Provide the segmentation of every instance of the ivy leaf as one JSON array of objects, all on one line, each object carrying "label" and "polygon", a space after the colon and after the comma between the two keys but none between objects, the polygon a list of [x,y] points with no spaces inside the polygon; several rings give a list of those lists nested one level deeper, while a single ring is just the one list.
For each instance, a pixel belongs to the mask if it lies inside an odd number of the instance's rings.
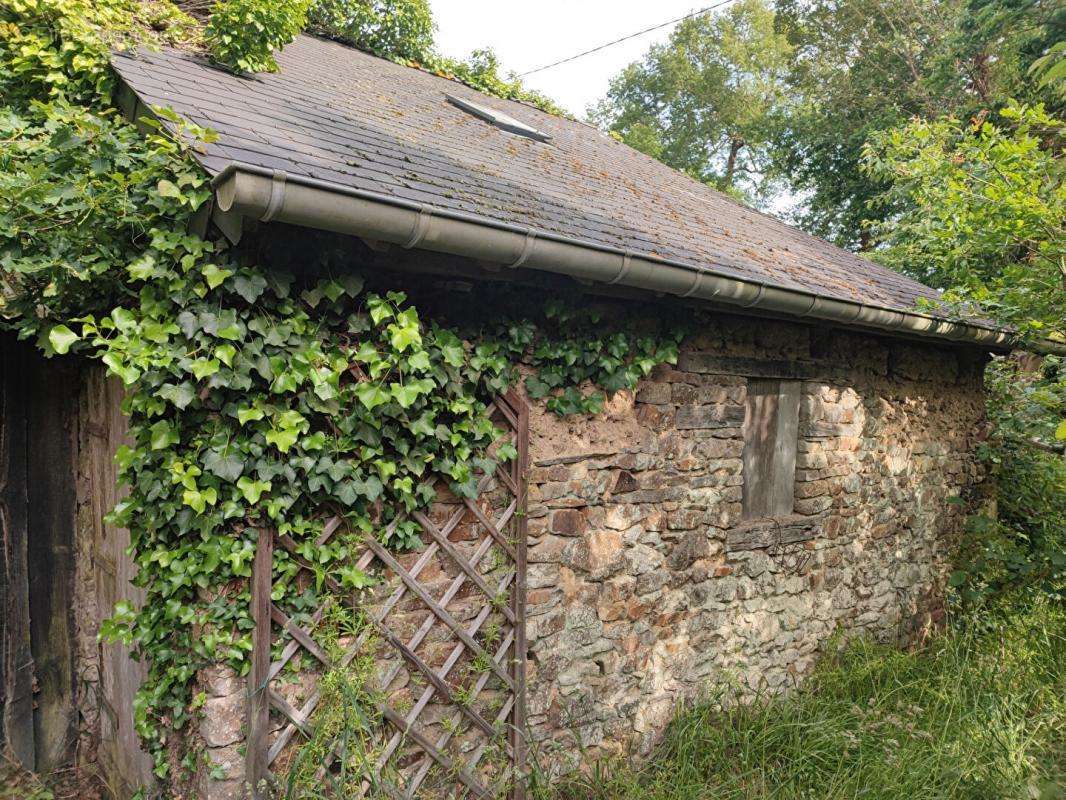
[{"label": "ivy leaf", "polygon": [[219,360],[228,366],[232,366],[233,360],[236,354],[236,349],[231,345],[225,344],[216,347],[214,351]]},{"label": "ivy leaf", "polygon": [[283,453],[288,452],[295,444],[299,434],[293,430],[270,430],[265,435],[266,441],[275,446]]},{"label": "ivy leaf", "polygon": [[413,309],[408,309],[397,316],[397,322],[388,326],[388,330],[391,346],[402,353],[411,347],[422,344],[417,315]]},{"label": "ivy leaf", "polygon": [[369,476],[363,484],[363,492],[370,502],[374,502],[381,496],[384,487],[381,481],[376,476]]},{"label": "ivy leaf", "polygon": [[321,292],[333,302],[335,302],[345,293],[345,289],[340,283],[331,280],[321,285]]},{"label": "ivy leaf", "polygon": [[234,279],[233,286],[234,290],[248,303],[254,303],[266,289],[267,283],[264,277],[257,273],[243,271]]},{"label": "ivy leaf", "polygon": [[357,590],[370,587],[377,583],[376,579],[354,565],[344,565],[337,572],[338,580],[342,587]]},{"label": "ivy leaf", "polygon": [[402,408],[407,409],[415,402],[421,393],[418,386],[409,384],[408,385],[392,384],[391,389],[392,396]]},{"label": "ivy leaf", "polygon": [[250,421],[258,421],[264,419],[265,413],[262,409],[255,407],[251,408],[243,408],[237,410],[237,417],[239,422],[242,426]]},{"label": "ivy leaf", "polygon": [[172,181],[165,179],[160,179],[157,184],[157,191],[160,196],[168,198],[181,198],[182,196],[181,190]]},{"label": "ivy leaf", "polygon": [[436,338],[437,344],[446,363],[451,366],[456,367],[463,367],[465,360],[465,352],[461,340],[451,332],[442,330],[436,331]]},{"label": "ivy leaf", "polygon": [[161,420],[152,425],[149,430],[150,436],[150,445],[153,450],[158,450],[165,449],[171,445],[178,443],[179,437],[175,428],[172,424],[165,420]]},{"label": "ivy leaf", "polygon": [[183,503],[189,506],[198,514],[202,514],[208,505],[214,505],[217,501],[217,491],[213,488],[207,488],[205,489],[187,489],[183,492],[182,499]]},{"label": "ivy leaf", "polygon": [[114,353],[106,353],[101,359],[111,372],[121,378],[126,386],[130,386],[136,382],[140,376],[140,371],[134,367],[123,364]]},{"label": "ivy leaf", "polygon": [[247,502],[253,505],[258,503],[263,493],[271,490],[273,484],[269,481],[263,481],[257,480],[244,476],[237,481],[237,485],[242,494]]},{"label": "ivy leaf", "polygon": [[382,298],[375,296],[371,296],[368,301],[368,307],[370,315],[374,325],[380,325],[382,321],[392,316],[393,311],[389,304]]},{"label": "ivy leaf", "polygon": [[364,286],[364,282],[363,278],[357,275],[347,274],[338,279],[341,284],[350,297],[354,297],[358,295]]},{"label": "ivy leaf", "polygon": [[80,339],[80,336],[65,325],[60,324],[53,327],[48,334],[48,340],[53,350],[57,354],[62,355],[67,353],[72,345]]},{"label": "ivy leaf", "polygon": [[191,384],[187,382],[179,384],[165,384],[158,391],[159,396],[168,401],[180,410],[184,410],[192,402],[195,397],[195,393]]},{"label": "ivy leaf", "polygon": [[1061,441],[1066,439],[1066,419],[1062,419],[1059,423],[1056,428],[1055,433],[1055,439]]},{"label": "ivy leaf", "polygon": [[420,350],[410,355],[407,361],[407,368],[414,371],[426,371],[430,369],[430,361],[428,353],[424,350]]},{"label": "ivy leaf", "polygon": [[296,390],[299,384],[299,379],[297,375],[290,371],[278,373],[271,385],[271,391],[278,394],[290,393]]},{"label": "ivy leaf", "polygon": [[432,412],[427,410],[420,415],[420,417],[409,424],[409,430],[414,434],[421,437],[434,435],[435,429],[435,422]]},{"label": "ivy leaf", "polygon": [[372,410],[378,406],[388,402],[390,398],[390,394],[377,384],[373,383],[365,382],[358,385],[355,390],[356,395],[358,398],[368,410]]},{"label": "ivy leaf", "polygon": [[131,278],[135,280],[146,280],[156,276],[156,261],[154,257],[151,253],[147,253],[130,263],[127,270]]},{"label": "ivy leaf", "polygon": [[202,274],[206,283],[210,289],[214,289],[221,285],[226,279],[234,274],[232,271],[221,268],[214,264],[208,264],[202,270]]},{"label": "ivy leaf", "polygon": [[222,479],[231,482],[237,480],[244,471],[245,463],[237,454],[227,448],[210,450],[205,454],[203,463],[205,469]]},{"label": "ivy leaf", "polygon": [[137,320],[134,314],[127,309],[120,307],[116,307],[111,313],[111,318],[117,329],[123,332],[128,332],[136,328]]},{"label": "ivy leaf", "polygon": [[220,362],[217,358],[207,359],[200,358],[193,361],[190,365],[190,369],[199,381],[218,372],[220,368]]},{"label": "ivy leaf", "polygon": [[325,445],[326,441],[326,434],[322,431],[316,431],[315,433],[305,438],[302,444],[303,448],[310,451],[322,449]]}]

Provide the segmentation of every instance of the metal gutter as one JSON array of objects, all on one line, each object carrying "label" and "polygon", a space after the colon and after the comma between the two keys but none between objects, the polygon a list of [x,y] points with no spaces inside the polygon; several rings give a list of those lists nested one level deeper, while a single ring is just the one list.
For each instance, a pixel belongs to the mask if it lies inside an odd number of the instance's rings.
[{"label": "metal gutter", "polygon": [[[1013,341],[1008,332],[975,323],[952,322],[918,312],[908,312],[775,286],[761,281],[733,277],[713,269],[636,253],[353,188],[240,163],[231,163],[213,179],[218,210],[266,222],[276,221],[451,254],[502,264],[564,274],[580,280],[621,285],[655,292],[855,326],[968,343],[998,350],[1010,350]],[[1066,345],[1048,342],[1046,351],[1066,355]]]}]

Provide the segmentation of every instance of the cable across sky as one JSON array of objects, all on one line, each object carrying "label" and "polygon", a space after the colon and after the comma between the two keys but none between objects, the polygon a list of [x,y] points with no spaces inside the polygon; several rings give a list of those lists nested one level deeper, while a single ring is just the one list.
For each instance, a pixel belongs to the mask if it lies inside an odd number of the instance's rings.
[{"label": "cable across sky", "polygon": [[689,13],[685,15],[633,33],[555,62],[521,73],[517,77],[522,78],[581,58],[634,38],[709,12],[736,1],[734,0],[723,0],[712,5]]}]

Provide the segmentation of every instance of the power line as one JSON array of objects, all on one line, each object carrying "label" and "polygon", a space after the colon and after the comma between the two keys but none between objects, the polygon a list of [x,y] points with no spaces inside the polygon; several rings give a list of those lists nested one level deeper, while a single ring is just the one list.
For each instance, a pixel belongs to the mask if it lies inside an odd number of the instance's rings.
[{"label": "power line", "polygon": [[697,10],[678,18],[650,27],[569,57],[534,69],[520,74],[516,77],[522,78],[570,62],[620,43],[703,14],[729,4],[736,0],[723,0],[710,6]]}]

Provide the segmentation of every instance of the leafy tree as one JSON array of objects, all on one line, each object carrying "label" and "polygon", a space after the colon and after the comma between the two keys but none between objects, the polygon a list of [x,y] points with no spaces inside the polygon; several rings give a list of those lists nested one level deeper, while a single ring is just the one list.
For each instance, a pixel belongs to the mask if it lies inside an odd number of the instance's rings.
[{"label": "leafy tree", "polygon": [[[1013,328],[1025,340],[1047,339],[1066,344],[1066,189],[1061,152],[1066,125],[1039,106],[1010,104],[993,120],[981,116],[966,124],[950,116],[933,122],[917,119],[900,128],[875,135],[865,150],[864,170],[889,184],[883,201],[905,211],[871,228],[882,248],[875,253],[886,264],[946,290],[940,299],[960,316],[992,316],[996,322]],[[1066,595],[1066,461],[1061,454],[1066,436],[1066,371],[1061,358],[1049,357],[1034,367],[1031,357],[996,359],[986,373],[993,436],[982,452],[1001,486],[996,512],[970,517],[959,568],[952,579],[965,601],[987,600],[1022,588],[1061,600]]]},{"label": "leafy tree", "polygon": [[310,0],[283,0],[279,2],[265,2],[261,0],[227,0],[217,3],[209,18],[205,34],[206,42],[214,58],[232,68],[247,72],[277,71],[278,67],[273,52],[291,42],[303,27],[306,21]]},{"label": "leafy tree", "polygon": [[941,71],[941,54],[946,50],[957,12],[956,0],[910,0],[896,3],[885,0],[782,0],[778,23],[796,49],[787,81],[795,102],[775,125],[773,154],[777,167],[789,177],[792,190],[805,198],[796,220],[808,230],[845,246],[866,249],[870,244],[861,224],[869,215],[868,202],[883,191],[885,185],[860,169],[863,146],[872,134],[895,127],[913,116],[930,117],[952,108],[962,89]]},{"label": "leafy tree", "polygon": [[1049,115],[1043,108],[1013,104],[1000,111],[998,121],[982,117],[965,124],[950,116],[931,122],[916,120],[901,128],[875,134],[864,151],[864,172],[891,185],[879,199],[890,207],[903,207],[905,211],[872,228],[884,248],[876,255],[882,262],[946,291],[943,299],[962,313],[977,308],[1025,336],[1046,337],[1066,343],[1066,186],[1062,161],[1057,155],[1066,131],[1063,121]]},{"label": "leafy tree", "polygon": [[632,64],[613,80],[606,100],[592,113],[595,118],[633,147],[720,189],[763,195],[770,172],[766,150],[771,138],[770,120],[781,111],[786,101],[783,82],[793,48],[775,28],[774,12],[764,0],[742,0],[720,16],[705,14],[681,22],[666,43],[652,48],[643,61]]},{"label": "leafy tree", "polygon": [[862,169],[863,146],[874,134],[900,126],[913,117],[931,120],[950,113],[962,118],[1004,104],[1012,96],[1039,100],[1026,73],[1052,34],[1055,4],[1038,0],[904,0],[781,0],[777,22],[795,46],[794,61],[787,78],[796,102],[775,128],[774,161],[779,170],[790,177],[792,191],[804,196],[805,204],[797,219],[805,228],[845,246],[867,249],[872,242],[863,223],[867,218],[888,219],[903,207],[883,202],[871,210],[870,201],[882,195],[886,185],[880,176]]},{"label": "leafy tree", "polygon": [[318,0],[311,7],[307,21],[309,31],[343,41],[363,50],[383,57],[422,61],[432,58],[434,24],[427,0]]}]

